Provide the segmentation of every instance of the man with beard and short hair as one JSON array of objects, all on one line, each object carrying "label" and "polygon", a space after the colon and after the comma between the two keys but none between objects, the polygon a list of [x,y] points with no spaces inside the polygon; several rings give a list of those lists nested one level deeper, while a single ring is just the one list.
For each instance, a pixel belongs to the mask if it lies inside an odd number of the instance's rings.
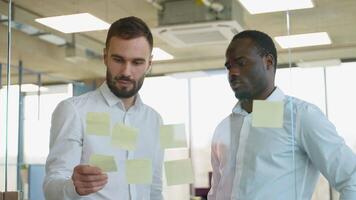
[{"label": "man with beard and short hair", "polygon": [[[316,106],[296,98],[285,95],[274,83],[277,63],[277,55],[275,46],[271,38],[266,34],[259,31],[249,30],[238,33],[233,38],[226,51],[226,65],[230,85],[238,101],[231,114],[218,125],[213,136],[211,152],[211,159],[213,171],[211,188],[208,195],[208,200],[278,200],[297,199],[306,200],[311,198],[320,173],[324,175],[332,186],[341,193],[341,200],[356,199],[356,156],[337,133],[334,126]],[[284,103],[283,128],[258,128],[252,126],[253,100],[279,101]],[[274,117],[274,113],[270,113],[270,117]]]},{"label": "man with beard and short hair", "polygon": [[[127,17],[118,20],[112,24],[108,32],[104,54],[104,61],[107,70],[106,81],[96,90],[77,97],[73,97],[63,101],[59,104],[53,113],[50,140],[50,151],[46,164],[46,175],[43,187],[46,199],[50,200],[61,199],[75,200],[84,199],[102,200],[115,199],[125,200],[138,199],[162,200],[162,172],[163,152],[160,148],[159,141],[159,128],[162,122],[160,115],[150,107],[143,103],[138,93],[143,83],[145,76],[151,69],[153,41],[152,35],[148,27],[141,19],[134,17]],[[111,146],[110,135],[104,136],[90,135],[86,133],[86,114],[93,113],[109,113],[112,127],[119,122],[139,130],[136,147],[134,151],[129,151]],[[125,172],[125,161],[131,159],[146,159],[152,161],[152,184],[127,184]],[[88,164],[92,154],[113,155],[118,171],[105,173],[99,168]]]}]

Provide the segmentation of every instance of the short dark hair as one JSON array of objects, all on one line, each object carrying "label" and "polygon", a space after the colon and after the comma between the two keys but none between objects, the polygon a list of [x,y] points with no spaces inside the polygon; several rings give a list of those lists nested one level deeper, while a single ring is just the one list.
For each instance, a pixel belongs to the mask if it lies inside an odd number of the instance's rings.
[{"label": "short dark hair", "polygon": [[259,51],[260,55],[263,56],[269,54],[271,54],[273,57],[275,62],[274,63],[274,71],[276,71],[277,59],[277,53],[275,45],[271,37],[265,33],[255,30],[246,30],[241,32],[240,32],[233,37],[232,41],[239,39],[246,38],[248,38],[254,41],[256,47]]},{"label": "short dark hair", "polygon": [[118,37],[125,39],[130,39],[137,38],[142,36],[146,38],[149,44],[151,50],[152,52],[153,44],[153,37],[151,32],[149,28],[145,22],[139,18],[133,16],[122,18],[111,24],[111,25],[108,32],[106,40],[106,48],[110,47],[109,46],[110,40],[113,36]]}]

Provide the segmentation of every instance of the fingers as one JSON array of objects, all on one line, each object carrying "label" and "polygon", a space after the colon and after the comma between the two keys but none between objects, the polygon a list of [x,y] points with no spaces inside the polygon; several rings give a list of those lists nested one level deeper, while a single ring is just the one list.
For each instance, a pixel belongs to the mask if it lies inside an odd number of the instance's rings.
[{"label": "fingers", "polygon": [[108,178],[107,174],[102,173],[100,169],[99,168],[87,165],[79,165],[74,168],[74,169],[72,177],[73,183],[78,194],[81,195],[87,195],[93,193],[94,193],[100,190],[107,184]]},{"label": "fingers", "polygon": [[74,168],[74,171],[80,174],[88,175],[91,174],[95,175],[96,174],[100,174],[102,173],[100,169],[100,168],[94,166],[86,165],[79,165]]},{"label": "fingers", "polygon": [[102,189],[104,186],[100,187],[88,188],[76,188],[76,192],[80,195],[82,196],[91,194],[96,192]]},{"label": "fingers", "polygon": [[108,176],[105,174],[93,175],[87,174],[85,175],[77,173],[74,173],[73,175],[75,180],[78,180],[86,182],[91,182],[107,180]]},{"label": "fingers", "polygon": [[89,182],[79,181],[77,180],[75,184],[77,187],[84,188],[92,188],[105,186],[105,185],[107,182],[107,180],[97,181],[93,182]]}]

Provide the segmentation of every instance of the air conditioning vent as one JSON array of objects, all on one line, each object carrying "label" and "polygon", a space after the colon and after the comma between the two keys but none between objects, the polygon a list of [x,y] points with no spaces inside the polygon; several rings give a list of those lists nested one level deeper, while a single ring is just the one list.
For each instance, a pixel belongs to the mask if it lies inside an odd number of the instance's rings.
[{"label": "air conditioning vent", "polygon": [[233,20],[231,21],[216,21],[203,23],[178,25],[159,27],[152,30],[153,34],[166,42],[170,45],[178,48],[194,46],[199,45],[204,45],[224,43],[228,43],[232,38],[235,34],[243,30],[242,26]]}]

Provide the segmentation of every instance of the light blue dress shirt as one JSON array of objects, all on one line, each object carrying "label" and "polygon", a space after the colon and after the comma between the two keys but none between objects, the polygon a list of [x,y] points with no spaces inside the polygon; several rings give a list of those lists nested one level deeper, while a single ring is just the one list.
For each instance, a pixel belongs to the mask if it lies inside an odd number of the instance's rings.
[{"label": "light blue dress shirt", "polygon": [[[134,200],[138,199],[147,200],[162,200],[162,172],[163,152],[160,148],[159,141],[159,128],[162,122],[160,115],[150,107],[144,104],[138,94],[133,106],[126,110],[121,100],[114,95],[109,89],[106,83],[96,90],[77,97],[70,98],[60,103],[55,110],[52,117],[52,121],[50,141],[50,150],[46,164],[46,175],[44,183],[44,189],[46,200]],[[76,192],[71,177],[75,166],[81,164],[87,164],[91,154],[101,154],[114,156],[118,171],[116,172],[108,172],[108,182],[103,189],[95,193],[85,196],[79,196]],[[127,151],[123,149],[112,147],[111,143],[110,136],[98,136],[85,134],[86,124],[86,114],[89,112],[106,112],[110,114],[112,127],[119,122],[139,129],[136,150],[132,151]],[[125,161],[128,159],[147,159],[152,160],[152,184],[129,184],[126,182],[125,169]]]},{"label": "light blue dress shirt", "polygon": [[[223,120],[216,129],[213,137],[211,154],[213,171],[212,187],[208,196],[208,200],[307,200],[311,199],[320,172],[326,177],[331,185],[342,194],[340,200],[356,200],[356,156],[337,133],[334,126],[316,106],[296,98],[284,95],[280,89],[276,88],[274,92],[265,100],[270,101],[284,101],[284,117],[283,128],[257,128],[251,126],[252,118],[252,113],[248,113],[242,109],[239,103],[233,108],[233,113]],[[269,113],[273,117],[274,113]]]}]

